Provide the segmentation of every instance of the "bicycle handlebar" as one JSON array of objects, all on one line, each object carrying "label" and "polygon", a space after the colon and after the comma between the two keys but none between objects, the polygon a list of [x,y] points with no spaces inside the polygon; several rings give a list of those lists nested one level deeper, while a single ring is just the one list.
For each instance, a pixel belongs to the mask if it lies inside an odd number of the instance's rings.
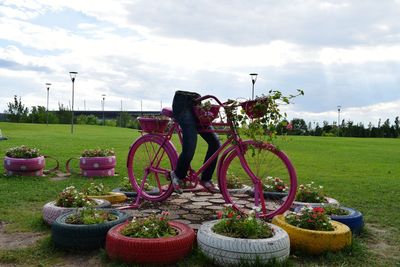
[{"label": "bicycle handlebar", "polygon": [[212,95],[206,95],[195,99],[195,101],[199,103],[204,100],[207,99],[209,99],[210,98],[215,100],[219,105],[223,106],[223,105],[222,101],[221,103],[219,99]]}]

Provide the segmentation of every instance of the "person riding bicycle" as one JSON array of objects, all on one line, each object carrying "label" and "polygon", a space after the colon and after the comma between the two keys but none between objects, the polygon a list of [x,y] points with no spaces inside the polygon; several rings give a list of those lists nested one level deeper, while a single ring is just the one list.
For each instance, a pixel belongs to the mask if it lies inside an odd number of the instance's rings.
[{"label": "person riding bicycle", "polygon": [[[196,105],[195,99],[201,97],[198,93],[183,91],[176,91],[173,100],[172,106],[174,119],[177,121],[182,131],[182,151],[178,159],[177,165],[175,170],[171,171],[170,176],[175,193],[181,194],[182,190],[183,180],[187,175],[190,165],[194,155],[197,143],[197,133],[208,143],[208,149],[204,161],[205,162],[218,150],[221,145],[217,135],[213,132],[198,132],[198,120],[193,111],[193,106]],[[200,183],[206,190],[212,193],[218,193],[219,189],[212,183],[211,179],[217,163],[217,157],[202,173]]]}]

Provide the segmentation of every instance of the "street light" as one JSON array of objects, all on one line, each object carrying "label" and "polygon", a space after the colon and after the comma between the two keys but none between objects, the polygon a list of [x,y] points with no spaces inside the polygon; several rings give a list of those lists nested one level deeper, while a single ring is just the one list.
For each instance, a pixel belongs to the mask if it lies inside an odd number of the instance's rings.
[{"label": "street light", "polygon": [[254,99],[254,86],[257,79],[258,74],[256,73],[250,73],[249,75],[251,76],[252,82],[252,99]]},{"label": "street light", "polygon": [[48,118],[49,102],[49,90],[51,83],[46,83],[47,91],[47,103],[46,118],[46,123],[48,127]]},{"label": "street light", "polygon": [[107,95],[103,94],[102,95],[102,105],[103,119],[103,127],[105,124],[105,117],[104,112],[105,100],[105,96]]},{"label": "street light", "polygon": [[340,133],[340,112],[341,106],[339,105],[337,106],[338,112],[338,126],[337,124],[338,128],[338,137]]},{"label": "street light", "polygon": [[77,72],[69,72],[72,83],[72,101],[71,112],[72,116],[71,121],[71,134],[73,134],[74,115],[74,84],[76,76],[79,73]]}]

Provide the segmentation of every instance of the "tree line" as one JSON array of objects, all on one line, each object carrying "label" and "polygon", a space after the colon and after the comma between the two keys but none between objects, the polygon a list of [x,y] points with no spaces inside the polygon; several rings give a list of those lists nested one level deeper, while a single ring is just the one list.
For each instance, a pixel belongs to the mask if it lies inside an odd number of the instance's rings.
[{"label": "tree line", "polygon": [[[384,122],[380,119],[377,126],[372,125],[371,121],[366,127],[362,122],[356,124],[352,121],[348,121],[342,120],[339,126],[335,123],[330,124],[328,121],[324,121],[320,126],[318,122],[314,125],[310,122],[306,123],[305,119],[297,118],[285,122],[291,127],[285,127],[281,125],[277,127],[278,134],[298,135],[319,136],[361,137],[371,137],[398,138],[400,135],[400,121],[398,115],[393,121],[393,125],[388,118]],[[14,95],[14,102],[9,102],[5,111],[8,121],[13,122],[38,123],[44,123],[55,124],[67,124],[71,123],[72,114],[70,109],[60,103],[58,111],[46,112],[45,106],[34,106],[30,109],[21,103],[21,98]],[[105,125],[110,126],[125,127],[139,129],[139,125],[137,119],[132,117],[128,112],[120,112],[116,119],[108,119],[104,121]],[[95,115],[80,115],[73,119],[75,124],[103,125],[103,120],[98,119]]]}]

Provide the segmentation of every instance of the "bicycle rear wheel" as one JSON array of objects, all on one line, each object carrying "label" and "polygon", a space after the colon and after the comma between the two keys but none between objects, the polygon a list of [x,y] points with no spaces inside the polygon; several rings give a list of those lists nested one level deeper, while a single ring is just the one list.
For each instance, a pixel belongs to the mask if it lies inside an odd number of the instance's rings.
[{"label": "bicycle rear wheel", "polygon": [[146,134],[134,142],[129,152],[127,161],[128,175],[132,186],[137,193],[141,192],[141,196],[146,199],[152,201],[161,201],[166,199],[172,194],[173,190],[171,183],[167,178],[170,171],[175,167],[178,157],[177,153],[172,144],[168,141],[164,142],[164,138],[162,136],[151,134]]},{"label": "bicycle rear wheel", "polygon": [[[244,154],[242,160],[239,154],[239,149],[235,147],[227,152],[222,158],[221,166],[218,175],[221,192],[226,202],[232,204],[234,208],[244,213],[249,213],[253,210],[258,210],[259,217],[269,218],[282,213],[289,209],[295,197],[297,186],[297,178],[294,168],[286,155],[270,144],[264,143],[258,143],[250,140],[244,142],[243,148]],[[279,177],[288,188],[283,192],[279,193],[269,192],[272,190],[267,185],[266,179],[274,180]],[[285,200],[281,200],[284,196],[288,196]],[[236,188],[233,188],[233,184],[236,184]]]}]

